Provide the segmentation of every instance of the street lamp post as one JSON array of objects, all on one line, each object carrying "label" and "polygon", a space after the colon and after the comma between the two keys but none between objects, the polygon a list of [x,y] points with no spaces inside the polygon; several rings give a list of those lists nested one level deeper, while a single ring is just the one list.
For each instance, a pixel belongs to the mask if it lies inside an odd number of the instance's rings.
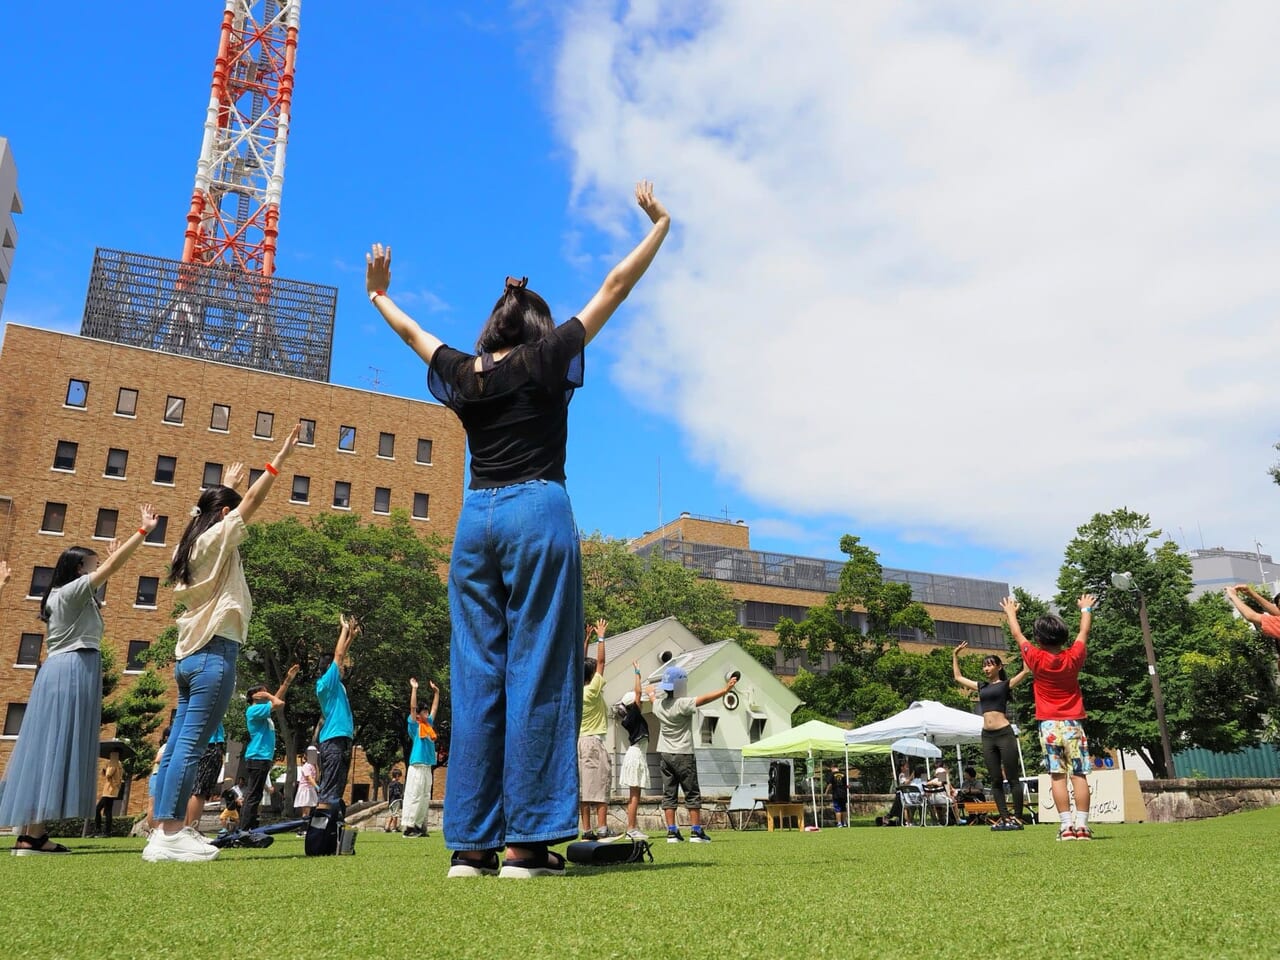
[{"label": "street lamp post", "polygon": [[1145,596],[1141,590],[1134,584],[1132,573],[1112,573],[1111,582],[1117,589],[1136,592],[1139,600],[1139,620],[1144,643],[1147,662],[1167,776],[1171,778],[1177,778],[1165,714],[1164,703],[1157,667]]}]

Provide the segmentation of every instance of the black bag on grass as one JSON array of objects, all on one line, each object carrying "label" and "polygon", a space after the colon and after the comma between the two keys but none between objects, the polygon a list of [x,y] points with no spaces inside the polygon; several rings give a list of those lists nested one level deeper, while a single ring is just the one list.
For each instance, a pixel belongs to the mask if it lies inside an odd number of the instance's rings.
[{"label": "black bag on grass", "polygon": [[345,805],[340,802],[336,808],[318,808],[313,811],[307,827],[304,843],[305,856],[324,856],[335,855],[339,850],[339,833],[345,814]]},{"label": "black bag on grass", "polygon": [[622,838],[612,841],[579,841],[570,844],[566,851],[567,859],[573,863],[585,866],[600,866],[632,863],[653,862],[650,844],[644,840],[633,840],[629,838]]}]

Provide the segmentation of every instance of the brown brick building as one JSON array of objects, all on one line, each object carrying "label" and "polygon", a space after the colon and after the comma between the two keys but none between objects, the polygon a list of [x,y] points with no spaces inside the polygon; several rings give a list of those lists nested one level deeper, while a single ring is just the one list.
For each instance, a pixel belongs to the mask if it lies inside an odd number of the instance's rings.
[{"label": "brown brick building", "polygon": [[[106,586],[106,639],[125,673],[121,686],[126,689],[137,656],[171,621],[171,592],[164,584],[168,562],[203,483],[219,482],[227,465],[240,460],[256,472],[275,454],[294,423],[303,421],[304,436],[258,516],[264,521],[347,510],[372,520],[398,509],[407,510],[422,530],[452,537],[462,499],[465,437],[457,418],[440,405],[10,324],[0,346],[0,554],[14,572],[0,599],[0,769],[8,762],[44,641],[37,603],[61,550],[76,544],[101,548],[118,532],[123,539],[138,527],[138,505],[150,501],[162,518],[157,530]],[[368,769],[358,754],[351,783],[368,783]]]},{"label": "brown brick building", "polygon": [[[797,622],[838,588],[843,561],[829,560],[752,550],[746,523],[684,514],[631,542],[630,550],[641,555],[659,555],[699,571],[705,577],[722,583],[739,603],[739,623],[759,634],[762,643],[776,645],[775,625],[785,616]],[[897,637],[904,649],[919,653],[967,640],[972,648],[1005,649],[999,600],[1009,593],[1008,583],[884,568],[885,581],[910,583],[914,598],[923,604],[935,620],[936,638],[927,638],[915,630]],[[774,671],[781,675],[794,675],[801,662],[779,659]],[[817,669],[829,669],[836,659],[830,654]]]}]

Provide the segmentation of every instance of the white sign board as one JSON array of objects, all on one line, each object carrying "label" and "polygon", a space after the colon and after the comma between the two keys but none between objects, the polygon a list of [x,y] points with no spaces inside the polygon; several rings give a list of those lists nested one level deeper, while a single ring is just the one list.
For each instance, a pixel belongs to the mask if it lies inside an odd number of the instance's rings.
[{"label": "white sign board", "polygon": [[[1091,822],[1141,822],[1148,818],[1135,771],[1111,769],[1094,769],[1086,776],[1090,791],[1090,813],[1089,818]],[[1051,789],[1051,777],[1042,773],[1039,777],[1039,814],[1041,822],[1054,822],[1057,816]]]}]

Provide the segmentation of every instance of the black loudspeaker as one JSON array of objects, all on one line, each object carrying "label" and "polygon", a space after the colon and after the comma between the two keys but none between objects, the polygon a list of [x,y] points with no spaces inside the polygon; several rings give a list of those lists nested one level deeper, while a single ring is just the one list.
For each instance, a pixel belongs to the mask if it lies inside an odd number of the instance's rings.
[{"label": "black loudspeaker", "polygon": [[768,803],[790,803],[792,789],[790,764],[784,761],[771,761],[769,769],[768,792]]}]

